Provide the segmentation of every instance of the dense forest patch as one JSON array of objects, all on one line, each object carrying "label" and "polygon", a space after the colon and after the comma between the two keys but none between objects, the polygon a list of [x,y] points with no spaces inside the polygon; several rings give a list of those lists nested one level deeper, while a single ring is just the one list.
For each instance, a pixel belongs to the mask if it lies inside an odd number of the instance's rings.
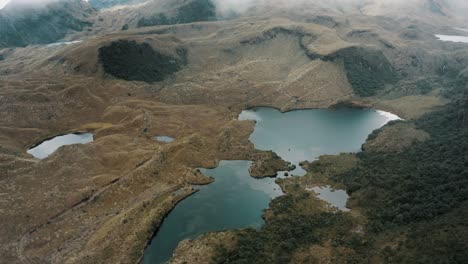
[{"label": "dense forest patch", "polygon": [[187,23],[203,21],[211,21],[216,19],[216,7],[214,3],[210,0],[193,0],[184,5],[180,7],[176,10],[176,15],[172,17],[167,16],[165,13],[159,13],[154,15],[150,17],[144,17],[139,20],[137,26],[139,27],[143,27],[161,25],[167,25]]},{"label": "dense forest patch", "polygon": [[420,222],[406,226],[398,232],[392,232],[391,237],[385,238],[395,242],[395,246],[387,246],[383,248],[384,259],[389,263],[465,263],[468,258],[468,253],[466,250],[466,243],[468,240],[468,230],[467,226],[468,220],[468,204],[466,201],[461,207],[455,208],[448,213],[439,216],[431,220]]},{"label": "dense forest patch", "polygon": [[324,58],[326,60],[342,60],[346,71],[347,77],[353,89],[356,94],[363,97],[375,95],[379,91],[384,89],[386,84],[395,84],[400,78],[400,77],[391,64],[381,51],[356,47],[351,47],[339,51]]},{"label": "dense forest patch", "polygon": [[119,40],[99,49],[99,59],[103,67],[105,72],[118,78],[130,81],[141,81],[152,82],[161,81],[181,69],[187,62],[187,51],[181,48],[177,50],[178,57],[175,57],[163,54],[155,50],[147,43],[138,43],[135,41]]},{"label": "dense forest patch", "polygon": [[348,192],[357,194],[365,207],[370,218],[372,230],[378,231],[391,227],[412,223],[416,221],[431,219],[452,209],[457,207],[468,198],[468,177],[465,161],[468,145],[468,128],[465,113],[467,105],[466,98],[448,105],[439,111],[431,113],[416,121],[417,128],[428,132],[430,136],[428,140],[414,145],[401,152],[395,153],[382,152],[376,153],[363,152],[358,154],[361,161],[358,167],[343,175],[337,176],[336,180],[343,181],[347,187]]},{"label": "dense forest patch", "polygon": [[[306,255],[315,247],[327,252],[327,261],[335,263],[463,263],[468,257],[468,252],[464,249],[468,240],[467,224],[468,218],[468,172],[466,163],[468,150],[468,130],[466,112],[468,108],[468,94],[459,94],[457,100],[414,121],[416,128],[426,131],[431,137],[421,142],[416,142],[397,152],[364,151],[358,154],[359,162],[344,172],[338,172],[330,179],[346,186],[352,200],[352,212],[357,207],[365,213],[367,223],[364,228],[365,232],[356,232],[356,225],[361,221],[346,212],[310,212],[315,205],[299,183],[293,178],[280,180],[292,183],[286,195],[273,200],[266,214],[266,222],[261,230],[250,230],[239,232],[237,248],[228,250],[221,247],[213,260],[214,263],[290,263],[291,259],[298,262],[297,255],[302,258],[299,262],[314,263],[320,260],[313,254]],[[329,171],[326,162],[314,169]],[[370,139],[375,138],[381,130],[371,135]]]},{"label": "dense forest patch", "polygon": [[305,210],[304,208],[317,208],[317,202],[310,192],[301,191],[293,194],[288,194],[274,199],[270,205],[271,212],[274,216],[267,219],[266,223],[261,230],[248,229],[240,232],[236,250],[228,250],[222,247],[218,247],[218,253],[212,262],[217,263],[265,263],[278,264],[289,263],[295,251],[307,245],[324,243],[330,239],[335,247],[348,248],[353,245],[358,249],[362,242],[356,235],[349,232],[353,225],[352,220],[341,212],[314,212]]}]

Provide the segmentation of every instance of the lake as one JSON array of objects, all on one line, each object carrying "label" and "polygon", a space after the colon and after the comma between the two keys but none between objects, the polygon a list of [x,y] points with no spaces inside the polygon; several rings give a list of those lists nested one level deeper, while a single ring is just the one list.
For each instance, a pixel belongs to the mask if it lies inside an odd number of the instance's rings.
[{"label": "lake", "polygon": [[202,186],[198,192],[179,203],[163,222],[158,232],[146,250],[142,263],[163,263],[169,259],[179,242],[185,239],[192,239],[207,232],[248,227],[259,228],[263,223],[261,216],[263,209],[267,206],[271,199],[282,194],[281,190],[274,182],[272,178],[257,180],[249,176],[250,161],[221,161],[218,167],[214,169],[200,169],[204,174],[215,178],[215,182],[207,186]]},{"label": "lake", "polygon": [[[279,186],[275,184],[273,178],[255,179],[249,176],[248,170],[251,165],[251,161],[221,161],[218,167],[213,169],[202,169],[203,174],[214,178],[215,182],[209,185],[200,187],[199,191],[186,199],[180,202],[166,218],[145,251],[142,263],[147,264],[156,264],[165,263],[172,255],[179,242],[185,239],[191,239],[208,232],[250,227],[259,228],[263,224],[262,213],[272,199],[282,194]],[[381,111],[369,109],[354,109],[346,108],[322,110],[318,109],[300,110],[283,113],[271,108],[262,107],[244,111],[239,115],[239,120],[256,120],[255,130],[250,137],[256,148],[263,150],[272,150],[285,160],[297,165],[304,160],[313,160],[324,154],[337,154],[343,152],[357,152],[371,132],[392,120],[399,119],[395,115]],[[317,189],[313,189],[319,197],[344,210],[347,197],[346,192],[338,190],[332,191],[327,186]],[[298,165],[293,175],[302,175],[306,173]]]},{"label": "lake", "polygon": [[299,110],[282,113],[276,109],[263,107],[241,112],[239,120],[253,120],[257,121],[254,132],[250,135],[250,139],[258,150],[272,150],[285,160],[297,166],[291,174],[300,176],[306,173],[298,164],[302,161],[311,161],[325,154],[338,154],[344,152],[353,152],[360,151],[361,146],[372,131],[381,127],[389,121],[399,119],[396,115],[378,110],[345,108],[332,110],[326,109]]}]

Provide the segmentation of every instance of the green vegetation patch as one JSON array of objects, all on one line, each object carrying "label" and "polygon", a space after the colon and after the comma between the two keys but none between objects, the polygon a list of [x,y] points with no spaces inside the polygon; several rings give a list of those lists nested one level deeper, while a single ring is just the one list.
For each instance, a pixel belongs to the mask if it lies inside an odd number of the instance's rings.
[{"label": "green vegetation patch", "polygon": [[[468,93],[463,93],[458,93],[457,100],[415,121],[415,128],[423,130],[430,134],[430,138],[410,145],[398,152],[364,152],[357,154],[359,161],[349,155],[349,167],[335,170],[336,160],[342,160],[338,157],[331,159],[325,158],[321,161],[303,166],[315,173],[309,173],[306,177],[314,177],[318,174],[332,174],[331,180],[343,184],[351,195],[351,214],[340,212],[325,212],[320,210],[300,183],[302,178],[281,179],[277,181],[283,188],[288,184],[287,194],[273,200],[265,214],[266,224],[259,230],[246,230],[238,233],[238,246],[234,249],[218,248],[213,263],[319,263],[325,261],[332,263],[464,263],[468,256],[466,245],[468,238],[468,172],[467,168],[468,130],[466,115],[468,108]],[[370,138],[375,138],[380,132],[375,132]],[[366,214],[360,217],[360,211]],[[319,258],[316,253],[323,253]]]},{"label": "green vegetation patch", "polygon": [[434,218],[455,208],[468,199],[468,177],[465,160],[468,147],[468,128],[465,117],[466,105],[466,95],[465,99],[448,105],[441,110],[431,113],[416,121],[416,127],[430,133],[430,138],[400,152],[395,153],[385,152],[374,153],[364,152],[357,154],[361,161],[358,167],[342,175],[338,175],[335,179],[344,183],[349,193],[356,193],[364,206],[371,221],[372,230],[377,232],[388,228]]},{"label": "green vegetation patch", "polygon": [[216,20],[216,7],[214,3],[210,0],[193,0],[182,6],[177,9],[175,16],[169,17],[163,13],[159,13],[154,15],[150,17],[144,17],[139,20],[137,24],[138,27],[144,27],[160,25],[169,25],[176,24],[189,23],[203,21],[209,21]]},{"label": "green vegetation patch", "polygon": [[217,251],[218,253],[213,260],[214,263],[279,263],[277,264],[289,263],[295,251],[306,245],[321,243],[331,240],[332,247],[347,247],[354,244],[362,244],[359,238],[354,238],[356,235],[349,232],[353,225],[352,221],[341,212],[334,212],[312,211],[308,212],[306,209],[312,210],[317,207],[316,200],[310,192],[303,191],[293,194],[285,195],[274,199],[270,205],[270,209],[274,215],[267,220],[264,226],[260,230],[248,229],[240,232],[236,250],[229,250],[223,247],[219,247]]},{"label": "green vegetation patch", "polygon": [[356,47],[352,47],[350,48],[346,48],[324,58],[326,60],[342,60],[347,74],[347,77],[355,93],[360,96],[363,97],[375,95],[378,91],[383,90],[387,84],[393,84],[399,81],[400,77],[391,64],[381,51],[371,49]]},{"label": "green vegetation patch", "polygon": [[466,241],[468,241],[468,230],[467,226],[468,220],[468,203],[465,202],[461,207],[455,208],[448,213],[437,217],[430,221],[425,221],[407,226],[404,230],[397,232],[392,232],[392,237],[386,238],[394,242],[392,247],[388,245],[382,249],[386,263],[465,263],[468,258],[468,252],[466,249]]},{"label": "green vegetation patch", "polygon": [[118,78],[130,81],[137,81],[154,82],[161,81],[181,69],[187,62],[187,51],[181,48],[177,49],[178,58],[163,54],[155,50],[148,43],[137,43],[136,41],[120,40],[111,43],[111,45],[99,48],[99,59],[106,73]]}]

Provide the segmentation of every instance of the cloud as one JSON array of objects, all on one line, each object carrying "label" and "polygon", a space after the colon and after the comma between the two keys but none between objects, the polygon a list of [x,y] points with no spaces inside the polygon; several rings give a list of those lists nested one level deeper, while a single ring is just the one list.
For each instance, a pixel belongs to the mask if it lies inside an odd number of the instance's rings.
[{"label": "cloud", "polygon": [[11,0],[0,0],[0,9],[1,9]]},{"label": "cloud", "polygon": [[397,9],[403,11],[413,8],[423,7],[430,8],[432,1],[440,3],[445,6],[450,7],[452,11],[468,18],[468,0],[213,0],[221,13],[231,10],[240,13],[244,12],[254,6],[261,6],[270,7],[270,6],[286,8],[306,8],[311,6],[323,8],[332,8],[342,10],[357,10],[363,7],[369,8],[371,10],[378,10],[379,12],[384,14],[388,8]]},{"label": "cloud", "polygon": [[58,0],[0,0],[0,9],[1,9],[6,6],[6,5],[11,3],[13,6],[13,4],[16,6],[24,6],[33,7],[42,6],[49,3],[56,1],[60,1]]}]

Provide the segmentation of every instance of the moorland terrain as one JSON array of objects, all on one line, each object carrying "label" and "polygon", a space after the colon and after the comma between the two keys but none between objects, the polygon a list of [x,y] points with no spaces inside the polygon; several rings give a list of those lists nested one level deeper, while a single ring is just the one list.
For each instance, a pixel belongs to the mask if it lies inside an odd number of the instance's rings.
[{"label": "moorland terrain", "polygon": [[[0,11],[0,216],[0,263],[137,263],[142,259],[144,249],[165,216],[178,202],[196,191],[190,186],[213,181],[195,169],[215,167],[220,160],[246,159],[254,161],[252,176],[268,176],[289,166],[272,152],[256,150],[248,138],[255,126],[254,121],[237,121],[242,110],[258,106],[270,106],[284,111],[309,108],[329,108],[341,105],[377,108],[397,114],[405,120],[389,124],[370,135],[361,153],[326,156],[303,166],[309,173],[305,176],[277,180],[286,195],[273,200],[264,216],[266,222],[261,230],[244,230],[207,234],[196,240],[182,242],[171,261],[175,263],[363,263],[461,263],[467,259],[468,181],[466,169],[467,137],[466,110],[468,75],[468,44],[439,41],[434,34],[468,35],[466,31],[455,29],[466,25],[442,0],[414,1],[409,6],[353,5],[339,8],[315,3],[296,5],[259,3],[241,12],[220,12],[215,3],[208,0],[100,1],[100,5],[77,0],[52,2],[32,9],[10,4]],[[25,151],[45,139],[70,132],[92,132],[95,140],[89,144],[64,146],[44,160],[37,160]],[[351,213],[336,212],[305,191],[305,187],[317,183],[346,188],[350,196]],[[168,135],[176,139],[172,144],[153,141],[156,135]]]}]

